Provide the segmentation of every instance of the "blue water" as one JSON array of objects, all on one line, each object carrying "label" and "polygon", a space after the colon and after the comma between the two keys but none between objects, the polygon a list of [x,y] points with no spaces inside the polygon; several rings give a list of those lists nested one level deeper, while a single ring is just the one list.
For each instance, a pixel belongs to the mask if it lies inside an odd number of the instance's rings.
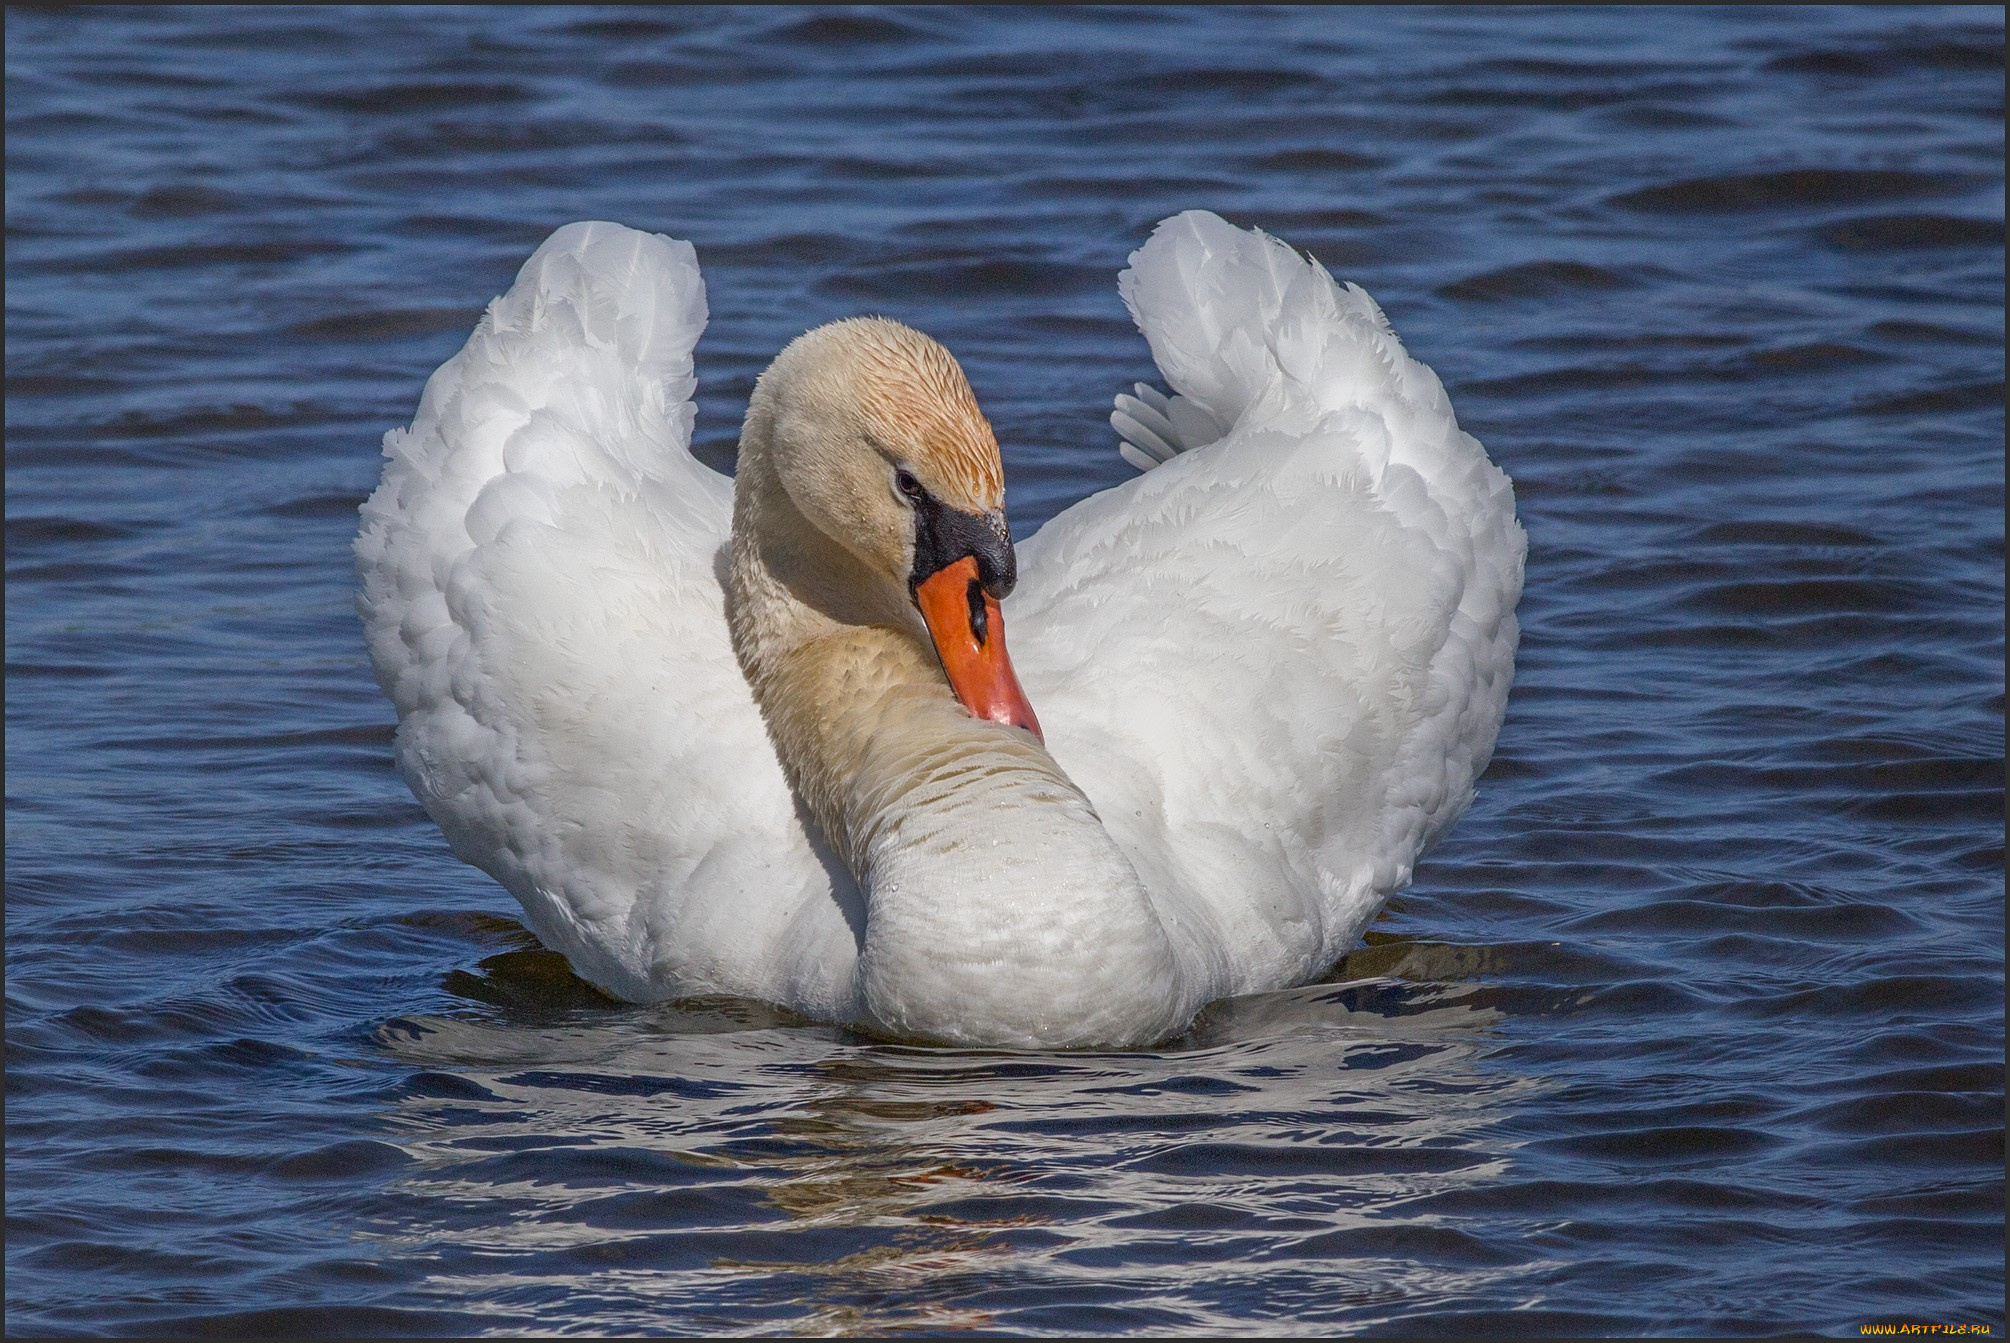
[{"label": "blue water", "polygon": [[[1500,1332],[1853,1334],[1867,1321],[2003,1326],[2003,11],[1739,10],[616,11],[14,10],[7,12],[7,1321],[12,1332]],[[1187,1038],[1150,1053],[1024,1056],[888,1047],[732,1000],[643,1009],[603,1000],[527,935],[507,894],[456,860],[400,782],[353,610],[349,545],[385,432],[553,226],[604,217],[695,241],[714,315],[699,352],[701,453],[726,466],[752,379],[784,341],[826,318],[878,310],[929,330],[960,356],[1004,446],[1016,530],[1127,474],[1105,419],[1112,393],[1153,373],[1113,283],[1156,219],[1195,205],[1268,229],[1370,289],[1514,482],[1530,545],[1517,684],[1479,800],[1328,983],[1217,1006]]]}]

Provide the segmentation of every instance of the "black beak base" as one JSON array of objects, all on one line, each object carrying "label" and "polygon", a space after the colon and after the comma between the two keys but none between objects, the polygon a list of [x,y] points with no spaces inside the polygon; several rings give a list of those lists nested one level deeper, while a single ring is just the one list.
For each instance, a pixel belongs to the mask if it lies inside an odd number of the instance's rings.
[{"label": "black beak base", "polygon": [[1003,600],[1016,586],[1016,557],[1003,513],[978,514],[951,508],[928,496],[915,504],[916,525],[914,561],[909,583],[910,592],[945,567],[967,557],[975,558],[983,590],[996,600]]}]

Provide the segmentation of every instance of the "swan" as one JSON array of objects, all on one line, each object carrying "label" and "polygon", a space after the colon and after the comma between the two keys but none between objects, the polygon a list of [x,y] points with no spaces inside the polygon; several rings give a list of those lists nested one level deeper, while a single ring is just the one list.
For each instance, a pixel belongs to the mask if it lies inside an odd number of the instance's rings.
[{"label": "swan", "polygon": [[1330,967],[1468,802],[1493,749],[1512,674],[1525,547],[1509,479],[1457,423],[1438,378],[1408,355],[1370,296],[1273,238],[1192,210],[1161,222],[1118,282],[1171,394],[1138,383],[1111,415],[1136,476],[1077,503],[1014,547],[997,442],[954,356],[927,335],[881,317],[851,318],[809,331],[785,347],[753,388],[731,479],[691,456],[693,350],[708,313],[693,245],[602,221],[565,225],[536,250],[460,351],[430,377],[410,427],[391,431],[355,545],[360,612],[376,677],[396,708],[399,770],[458,855],[516,895],[535,934],[604,992],[639,1003],[718,993],[749,997],[896,1040],[1029,1049],[1147,1045],[1179,1033],[1209,1001],[1304,983]]}]

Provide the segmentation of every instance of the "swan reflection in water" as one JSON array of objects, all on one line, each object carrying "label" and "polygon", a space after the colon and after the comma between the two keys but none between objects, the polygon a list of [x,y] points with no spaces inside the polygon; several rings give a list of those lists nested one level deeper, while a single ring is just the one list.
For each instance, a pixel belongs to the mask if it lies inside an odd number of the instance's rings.
[{"label": "swan reflection in water", "polygon": [[890,1046],[741,999],[713,999],[645,1009],[602,999],[520,931],[517,947],[448,985],[492,1005],[483,1017],[396,1018],[379,1029],[381,1047],[420,1071],[389,1117],[391,1136],[418,1164],[390,1193],[410,1210],[401,1224],[374,1231],[433,1269],[419,1295],[520,1320],[542,1309],[603,1328],[845,1332],[913,1328],[1094,1328],[1104,1303],[1165,1327],[1231,1328],[1252,1306],[1303,1325],[1408,1296],[1427,1279],[1435,1299],[1525,1268],[1519,1251],[1487,1246],[1430,1210],[1433,1198],[1498,1178],[1516,1143],[1487,1130],[1534,1081],[1481,1062],[1497,1012],[1477,1001],[1487,952],[1380,937],[1341,963],[1325,983],[1215,1004],[1180,1041],[1153,1051],[1038,1054]]}]

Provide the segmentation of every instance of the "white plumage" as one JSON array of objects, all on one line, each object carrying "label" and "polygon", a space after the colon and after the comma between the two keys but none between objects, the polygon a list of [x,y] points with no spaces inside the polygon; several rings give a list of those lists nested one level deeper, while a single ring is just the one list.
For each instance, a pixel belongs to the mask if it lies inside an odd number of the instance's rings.
[{"label": "white plumage", "polygon": [[[1524,548],[1508,480],[1457,425],[1437,377],[1406,354],[1373,301],[1273,240],[1195,210],[1162,223],[1119,283],[1173,395],[1119,395],[1113,420],[1141,476],[1072,506],[1019,547],[1020,586],[1005,608],[1014,658],[1054,759],[1079,786],[1146,890],[1175,947],[1179,1020],[1212,998],[1285,986],[1317,975],[1344,950],[1466,803],[1493,747],[1511,676]],[[586,222],[555,232],[428,387],[411,427],[386,436],[384,481],[366,505],[356,549],[362,613],[377,674],[401,718],[396,750],[404,776],[459,855],[512,890],[538,936],[608,992],[642,1002],[717,991],[767,999],[824,1020],[857,1021],[868,902],[793,795],[728,639],[722,585],[734,487],[690,455],[694,347],[707,311],[692,246],[608,224]],[[1028,902],[1041,895],[1037,852],[1013,868]],[[1129,985],[1082,984],[1081,1016]]]}]

